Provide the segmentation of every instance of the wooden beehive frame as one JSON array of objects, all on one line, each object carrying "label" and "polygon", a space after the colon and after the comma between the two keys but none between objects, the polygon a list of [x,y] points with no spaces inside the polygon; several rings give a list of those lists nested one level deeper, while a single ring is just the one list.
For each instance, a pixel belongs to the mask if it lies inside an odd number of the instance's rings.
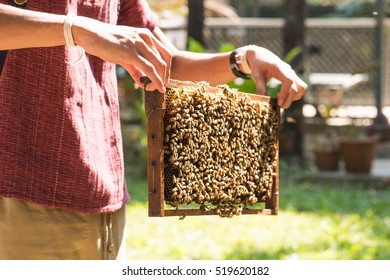
[{"label": "wooden beehive frame", "polygon": [[[200,209],[167,209],[164,199],[164,149],[163,145],[164,139],[164,115],[166,108],[164,94],[157,91],[147,91],[145,94],[145,109],[147,117],[147,125],[148,157],[147,162],[148,184],[148,211],[149,217],[180,216],[214,215],[218,215],[217,211],[213,209],[204,210]],[[256,206],[264,204],[264,208],[244,208],[241,214],[252,214],[277,215],[279,203],[279,155],[277,154],[275,159],[276,163],[276,175],[274,178],[270,197],[264,202],[257,203]],[[276,111],[278,120],[280,120],[280,115],[276,100],[265,96],[251,94],[237,93],[245,95],[253,99],[267,102],[271,104],[274,111]],[[176,85],[188,85],[188,82],[184,82],[172,81]],[[209,86],[208,91],[213,91],[218,95],[218,89]],[[278,141],[276,150],[278,151]]]}]

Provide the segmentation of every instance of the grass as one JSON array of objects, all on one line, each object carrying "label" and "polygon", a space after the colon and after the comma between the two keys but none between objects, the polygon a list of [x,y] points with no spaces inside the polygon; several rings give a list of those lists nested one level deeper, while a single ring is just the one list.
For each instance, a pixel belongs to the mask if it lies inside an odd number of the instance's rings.
[{"label": "grass", "polygon": [[127,208],[128,221],[127,230],[128,259],[151,259],[166,260],[189,259],[241,259],[245,260],[258,259],[390,259],[390,217],[389,213],[390,189],[367,189],[362,185],[344,184],[296,182],[284,175],[280,182],[280,210],[278,216],[256,216],[250,215],[236,216],[230,219],[213,216],[201,217],[186,217],[183,221],[176,217],[152,218],[147,217],[147,192],[146,181],[140,180],[134,181],[128,180],[129,190],[133,198]]}]

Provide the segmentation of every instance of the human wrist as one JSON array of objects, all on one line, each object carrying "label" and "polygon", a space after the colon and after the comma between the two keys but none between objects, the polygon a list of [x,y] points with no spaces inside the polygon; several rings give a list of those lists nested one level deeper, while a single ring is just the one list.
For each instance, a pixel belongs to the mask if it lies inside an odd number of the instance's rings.
[{"label": "human wrist", "polygon": [[65,41],[65,45],[73,47],[77,45],[75,43],[74,40],[72,30],[73,20],[76,16],[75,14],[71,13],[70,13],[65,17],[63,25],[63,30]]},{"label": "human wrist", "polygon": [[83,35],[86,29],[86,21],[84,17],[80,16],[75,16],[74,18],[73,16],[72,29],[73,40],[75,44],[75,45],[84,47],[83,46],[83,41],[82,37],[85,35]]},{"label": "human wrist", "polygon": [[250,45],[239,48],[239,49],[242,55],[242,57],[240,65],[240,71],[248,75],[253,73],[250,66],[248,62],[248,51],[251,50],[252,46],[253,45]]},{"label": "human wrist", "polygon": [[77,18],[75,14],[71,13],[69,13],[65,18],[63,24],[63,30],[65,42],[65,45],[69,47],[76,47],[79,51],[79,57],[76,59],[72,61],[66,61],[67,64],[73,66],[78,64],[82,62],[82,61],[85,57],[85,52],[84,48],[80,46],[74,38],[73,21]]},{"label": "human wrist", "polygon": [[252,46],[250,45],[246,45],[248,46],[239,47],[241,48],[236,49],[236,53],[237,53],[236,57],[239,68],[240,71],[245,74],[248,75],[252,73],[250,66],[248,62],[247,55],[248,51],[250,50]]},{"label": "human wrist", "polygon": [[247,58],[247,53],[252,47],[252,45],[247,45],[249,46],[245,46],[235,49],[230,55],[230,68],[233,74],[237,77],[243,78],[245,79],[249,79],[249,76],[252,72],[249,64]]},{"label": "human wrist", "polygon": [[85,48],[83,49],[91,51],[96,47],[97,39],[101,36],[105,29],[107,24],[101,22],[97,20],[82,16],[77,16],[73,18],[72,31],[74,41],[76,45]]}]

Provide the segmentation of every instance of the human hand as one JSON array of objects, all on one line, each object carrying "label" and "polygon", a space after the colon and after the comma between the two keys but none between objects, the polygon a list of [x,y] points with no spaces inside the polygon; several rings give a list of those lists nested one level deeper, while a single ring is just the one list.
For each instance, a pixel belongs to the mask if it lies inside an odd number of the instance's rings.
[{"label": "human hand", "polygon": [[139,86],[144,86],[141,81],[141,77],[146,76],[152,81],[147,86],[148,91],[157,90],[161,92],[165,92],[165,86],[169,82],[172,55],[169,49],[162,44],[148,29],[123,26],[119,26],[102,23],[98,21],[83,17],[76,17],[74,20],[72,30],[75,43],[84,48],[86,52],[99,57],[106,61],[121,65],[125,68]]},{"label": "human hand", "polygon": [[247,51],[246,58],[251,69],[252,73],[252,77],[256,85],[259,94],[264,95],[266,94],[268,81],[272,78],[279,80],[282,83],[280,92],[278,96],[278,103],[280,107],[285,108],[290,107],[291,103],[302,98],[308,87],[306,83],[300,79],[290,65],[281,60],[280,58],[270,51],[264,48],[256,46],[249,46]]}]

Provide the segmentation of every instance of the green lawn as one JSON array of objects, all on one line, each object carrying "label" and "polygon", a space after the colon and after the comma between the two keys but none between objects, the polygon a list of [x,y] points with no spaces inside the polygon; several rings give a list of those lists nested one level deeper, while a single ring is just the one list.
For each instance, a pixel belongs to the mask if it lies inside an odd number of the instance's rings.
[{"label": "green lawn", "polygon": [[283,175],[280,182],[280,210],[278,216],[264,216],[250,215],[236,216],[231,219],[216,216],[198,217],[187,217],[182,221],[177,217],[151,218],[147,217],[147,191],[146,182],[128,180],[129,189],[133,198],[127,208],[127,237],[128,259],[145,259],[173,260],[180,259],[322,259],[390,259],[390,188],[374,189],[367,189],[363,185],[335,183],[299,183]]}]

